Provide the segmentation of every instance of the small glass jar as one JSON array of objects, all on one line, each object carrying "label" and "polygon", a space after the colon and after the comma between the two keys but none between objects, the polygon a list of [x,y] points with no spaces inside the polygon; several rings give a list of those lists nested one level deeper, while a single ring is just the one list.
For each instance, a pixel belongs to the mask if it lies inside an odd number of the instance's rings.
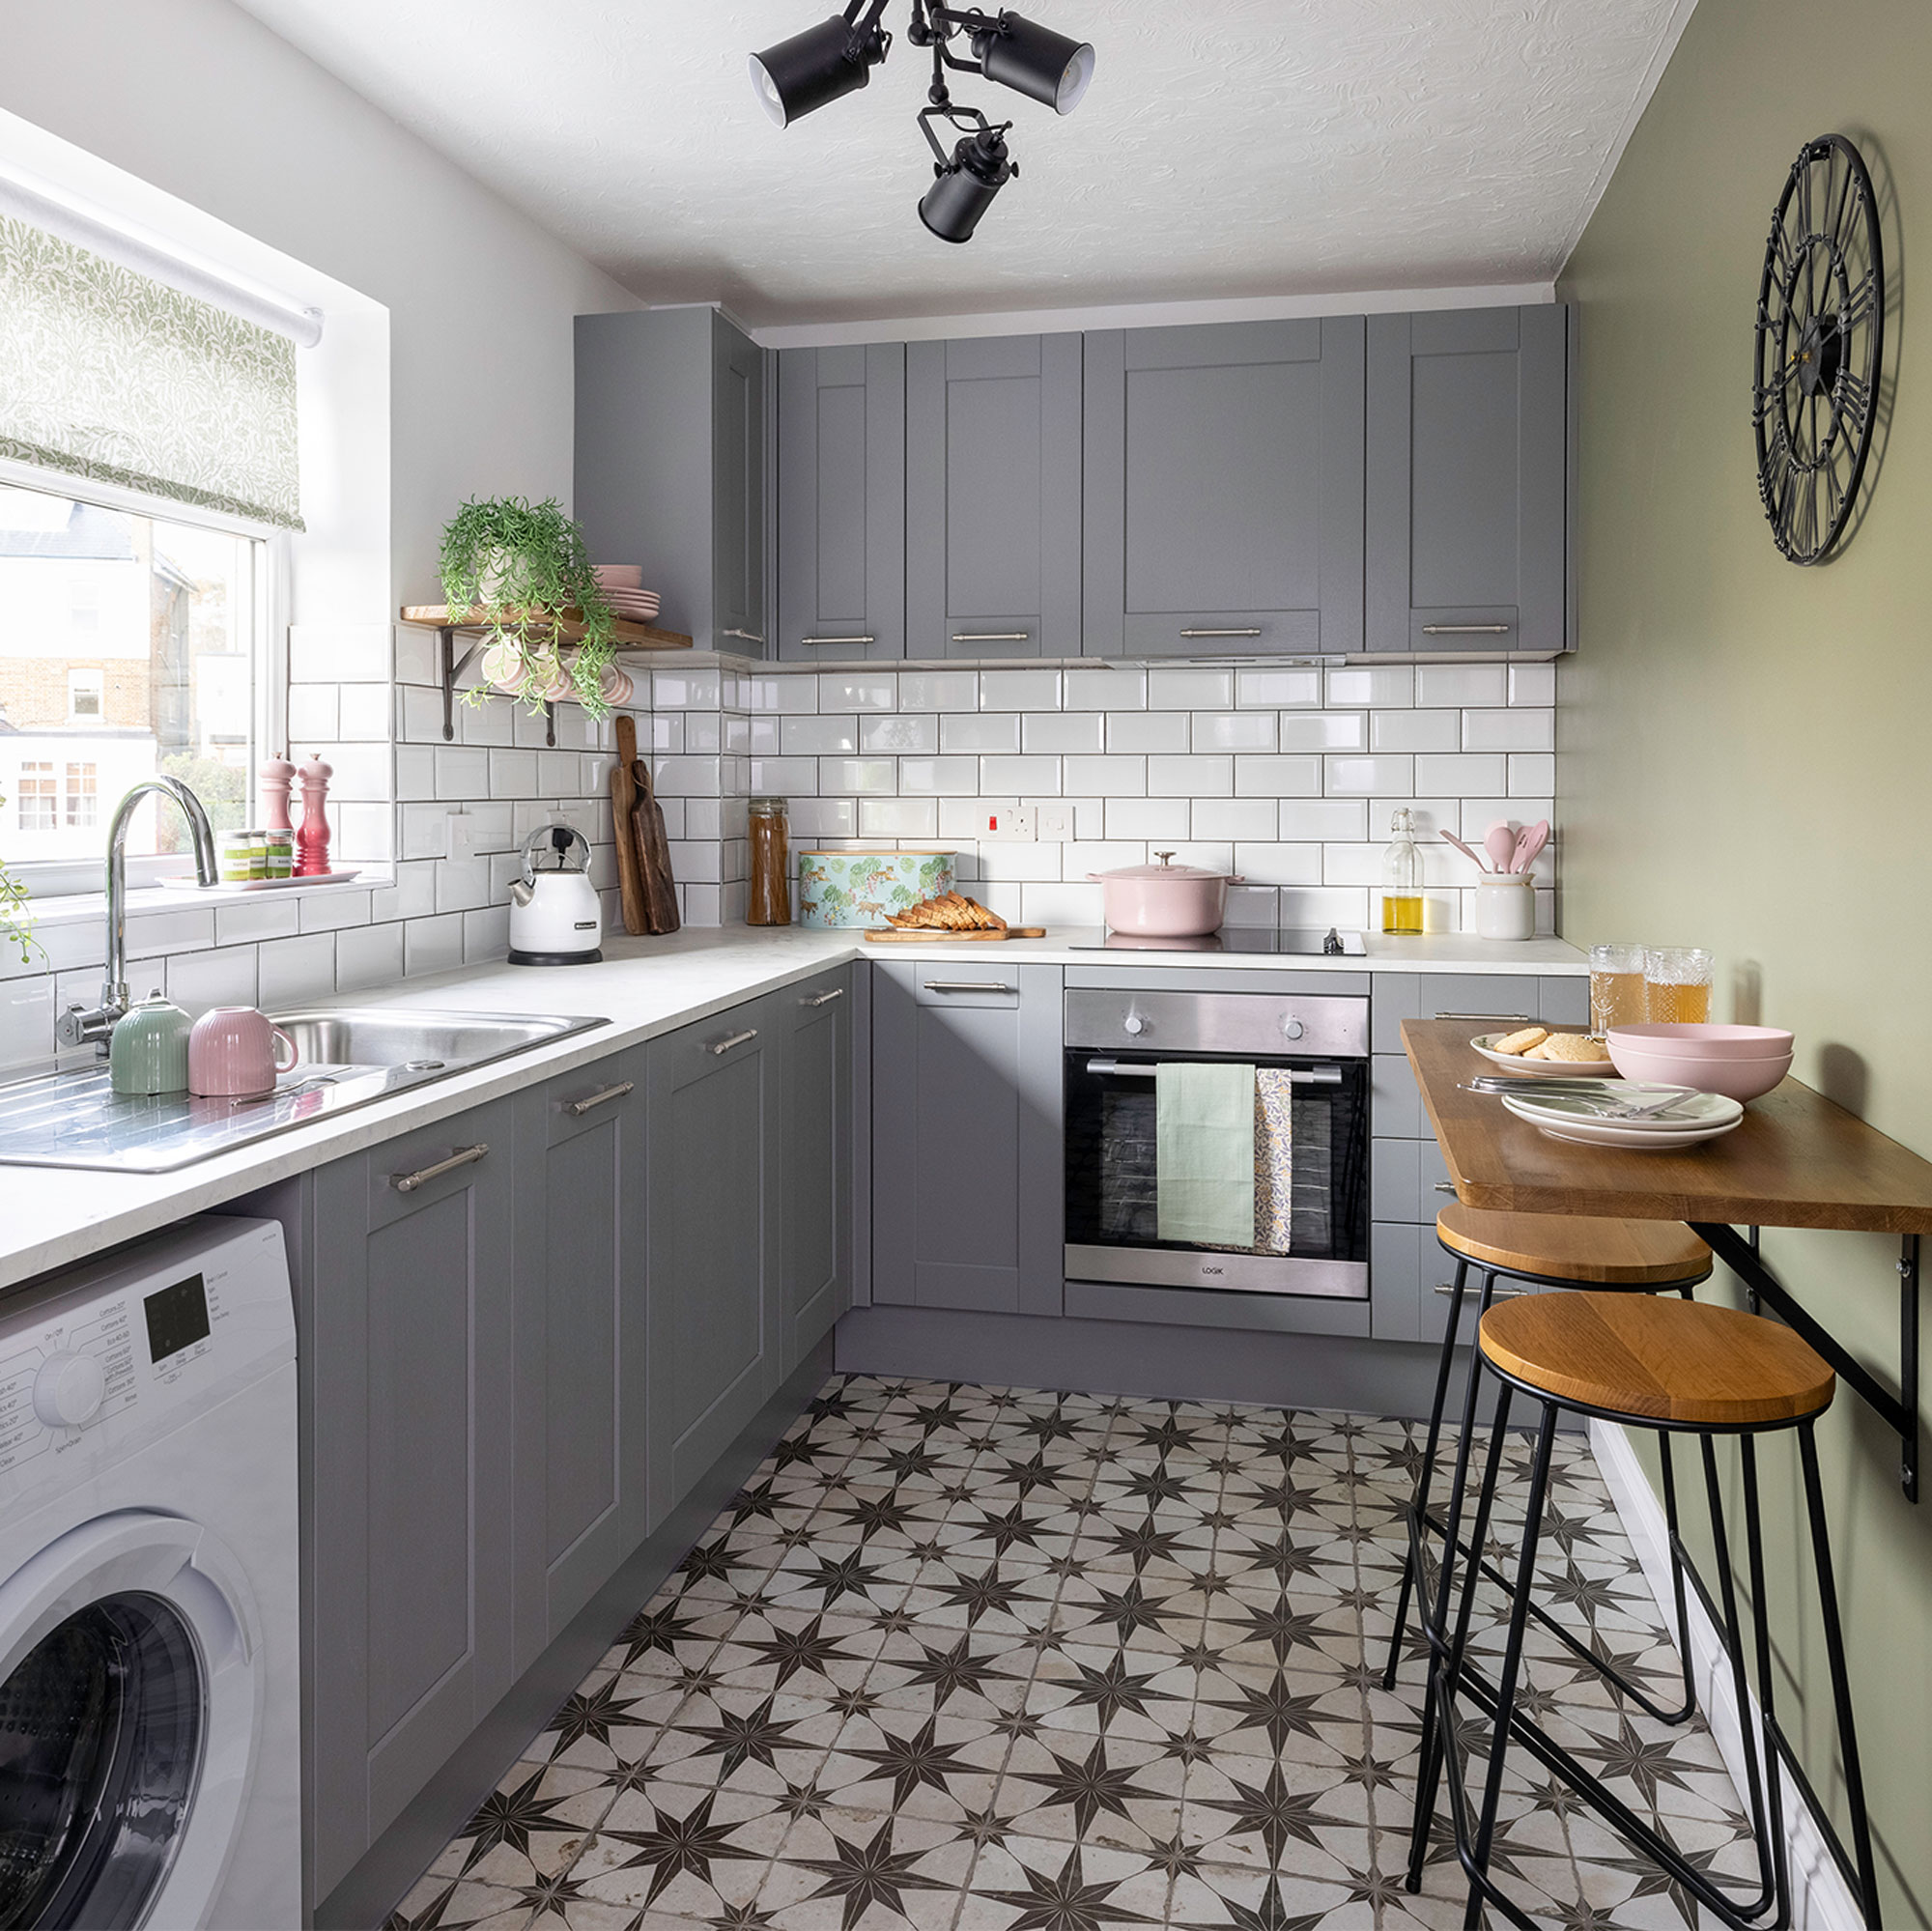
[{"label": "small glass jar", "polygon": [[217,869],[219,880],[224,883],[244,883],[261,874],[254,869],[256,859],[255,835],[246,831],[225,831],[216,835]]},{"label": "small glass jar", "polygon": [[749,836],[750,841],[748,924],[768,926],[788,925],[792,919],[789,881],[787,801],[778,797],[762,797],[750,800]]},{"label": "small glass jar", "polygon": [[1422,860],[1414,840],[1412,812],[1406,808],[1395,810],[1391,822],[1391,839],[1382,856],[1381,924],[1384,935],[1420,936],[1425,926]]},{"label": "small glass jar", "polygon": [[294,865],[294,834],[292,830],[270,830],[264,834],[266,859],[265,876],[270,879],[287,879],[292,876]]}]

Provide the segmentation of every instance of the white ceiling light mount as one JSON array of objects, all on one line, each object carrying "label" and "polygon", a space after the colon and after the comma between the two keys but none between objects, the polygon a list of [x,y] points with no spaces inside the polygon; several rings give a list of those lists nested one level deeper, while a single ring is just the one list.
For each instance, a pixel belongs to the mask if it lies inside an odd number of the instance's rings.
[{"label": "white ceiling light mount", "polygon": [[[921,219],[938,239],[963,244],[1004,184],[1019,174],[1004,139],[1012,123],[991,124],[980,110],[953,102],[946,79],[948,70],[975,73],[1053,108],[1061,116],[1074,111],[1089,89],[1094,70],[1094,48],[1014,14],[950,7],[933,0],[911,0],[910,43],[932,50],[932,79],[919,124],[935,156],[935,182],[918,205]],[[852,0],[843,13],[750,58],[751,73],[762,106],[780,128],[868,85],[870,71],[890,53],[893,36],[881,23],[891,0]],[[962,134],[949,155],[932,128],[934,120],[946,120]],[[955,42],[970,49],[970,59],[952,51]]]}]

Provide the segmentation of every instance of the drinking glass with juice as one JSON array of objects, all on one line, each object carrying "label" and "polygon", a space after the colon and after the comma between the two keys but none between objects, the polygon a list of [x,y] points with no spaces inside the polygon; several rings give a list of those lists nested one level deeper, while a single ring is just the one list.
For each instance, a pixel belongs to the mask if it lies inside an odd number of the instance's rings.
[{"label": "drinking glass with juice", "polygon": [[1646,952],[1641,946],[1609,944],[1593,947],[1589,952],[1590,976],[1591,1034],[1602,1038],[1613,1028],[1644,1022],[1648,1015],[1645,974]]},{"label": "drinking glass with juice", "polygon": [[1645,956],[1645,985],[1648,1021],[1661,1024],[1708,1024],[1711,1016],[1714,957],[1710,951],[1696,949],[1651,949]]}]

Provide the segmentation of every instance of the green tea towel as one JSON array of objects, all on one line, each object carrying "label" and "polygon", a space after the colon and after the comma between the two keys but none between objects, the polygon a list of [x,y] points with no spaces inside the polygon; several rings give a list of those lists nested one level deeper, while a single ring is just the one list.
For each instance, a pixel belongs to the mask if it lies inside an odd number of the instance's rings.
[{"label": "green tea towel", "polygon": [[1251,1249],[1255,1240],[1255,1067],[1250,1065],[1162,1063],[1156,1068],[1157,1235],[1162,1240]]}]

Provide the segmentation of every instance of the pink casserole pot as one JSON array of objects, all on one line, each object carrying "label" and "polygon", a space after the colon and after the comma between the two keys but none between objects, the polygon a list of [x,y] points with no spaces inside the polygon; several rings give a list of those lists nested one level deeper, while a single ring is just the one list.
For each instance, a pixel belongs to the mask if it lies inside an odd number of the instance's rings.
[{"label": "pink casserole pot", "polygon": [[1151,937],[1186,937],[1213,933],[1223,924],[1228,885],[1241,881],[1240,876],[1209,868],[1172,864],[1173,852],[1156,853],[1157,864],[1124,867],[1088,876],[1103,885],[1103,917],[1113,931]]}]

